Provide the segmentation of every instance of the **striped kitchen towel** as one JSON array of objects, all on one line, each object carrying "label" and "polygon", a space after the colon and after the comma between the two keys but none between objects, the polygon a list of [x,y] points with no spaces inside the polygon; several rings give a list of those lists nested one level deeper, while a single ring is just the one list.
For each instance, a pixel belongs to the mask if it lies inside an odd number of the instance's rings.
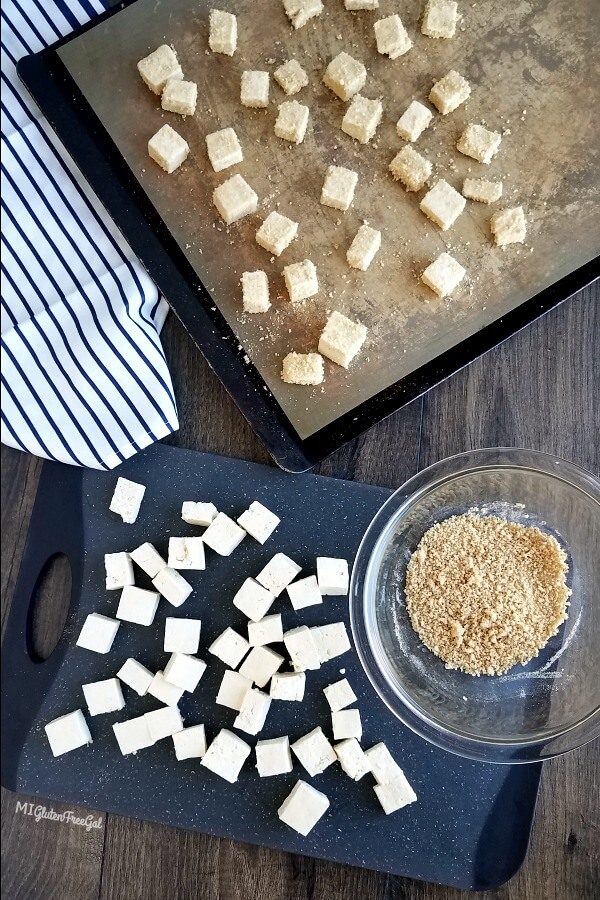
[{"label": "striped kitchen towel", "polygon": [[101,0],[4,0],[2,7],[2,250],[1,273],[2,335],[2,441],[14,447],[55,460],[95,468],[112,468],[144,447],[177,429],[178,421],[173,389],[159,335],[167,310],[165,302],[21,84],[14,68],[18,59],[56,41],[105,9]]}]

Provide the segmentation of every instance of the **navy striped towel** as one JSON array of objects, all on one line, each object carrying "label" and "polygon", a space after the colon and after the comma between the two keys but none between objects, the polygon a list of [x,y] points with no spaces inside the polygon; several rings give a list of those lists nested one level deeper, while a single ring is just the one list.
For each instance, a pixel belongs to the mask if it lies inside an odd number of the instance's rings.
[{"label": "navy striped towel", "polygon": [[2,441],[21,450],[63,462],[96,468],[112,468],[144,447],[178,429],[178,417],[172,386],[159,335],[167,310],[165,302],[27,94],[14,70],[19,57],[38,51],[78,27],[105,8],[101,0],[4,0],[2,7],[2,252],[1,275],[2,333]]}]

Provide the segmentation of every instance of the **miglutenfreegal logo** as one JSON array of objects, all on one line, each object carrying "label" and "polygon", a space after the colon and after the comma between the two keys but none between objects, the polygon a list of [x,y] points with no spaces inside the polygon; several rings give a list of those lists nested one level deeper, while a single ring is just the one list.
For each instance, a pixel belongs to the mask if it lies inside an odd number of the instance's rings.
[{"label": "miglutenfreegal logo", "polygon": [[46,806],[26,801],[16,801],[16,812],[29,816],[34,818],[37,824],[44,819],[63,824],[67,824],[85,828],[88,832],[94,829],[101,829],[103,825],[102,817],[95,817],[92,813],[85,817],[77,816],[73,810],[68,810],[61,812],[55,811],[52,807],[48,808]]}]

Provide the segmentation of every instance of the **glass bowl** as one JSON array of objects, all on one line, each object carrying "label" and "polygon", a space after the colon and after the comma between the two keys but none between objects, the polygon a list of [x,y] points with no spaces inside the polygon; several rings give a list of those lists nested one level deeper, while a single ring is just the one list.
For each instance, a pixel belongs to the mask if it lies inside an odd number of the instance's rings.
[{"label": "glass bowl", "polygon": [[[391,496],[374,518],[359,547],[350,588],[350,612],[354,639],[363,667],[382,700],[404,724],[431,743],[458,755],[492,763],[532,763],[569,751],[600,735],[600,481],[588,472],[564,460],[531,450],[500,448],[463,453],[437,463],[415,476]],[[406,564],[425,531],[439,520],[473,509],[544,529],[556,537],[568,554],[568,583],[572,590],[569,618],[538,656],[525,666],[518,665],[502,676],[472,676],[450,669],[421,643],[408,618],[404,595]]]}]

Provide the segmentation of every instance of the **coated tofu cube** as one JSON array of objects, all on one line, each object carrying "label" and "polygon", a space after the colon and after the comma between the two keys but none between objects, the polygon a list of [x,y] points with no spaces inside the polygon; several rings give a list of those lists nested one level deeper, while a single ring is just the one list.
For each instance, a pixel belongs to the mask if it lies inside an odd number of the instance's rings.
[{"label": "coated tofu cube", "polygon": [[229,127],[206,135],[206,143],[208,156],[214,171],[218,172],[237,164],[243,162],[243,152],[235,131],[233,128]]},{"label": "coated tofu cube", "polygon": [[[120,516],[125,523],[132,524],[136,521],[146,488],[144,485],[119,477],[109,506],[110,511],[115,513]],[[170,126],[163,126],[167,128]]]},{"label": "coated tofu cube", "polygon": [[236,50],[237,44],[237,20],[235,15],[216,9],[211,9],[209,15],[209,47],[214,52],[232,56]]},{"label": "coated tofu cube", "polygon": [[352,648],[347,633],[345,624],[341,622],[334,623],[315,627],[310,629],[316,646],[318,651],[320,663],[324,663],[343,654]]},{"label": "coated tofu cube", "polygon": [[170,79],[165,86],[161,99],[161,105],[164,110],[184,116],[191,116],[195,114],[197,99],[197,83],[186,81],[179,79]]},{"label": "coated tofu cube", "polygon": [[256,767],[260,777],[269,777],[284,774],[291,772],[293,767],[288,735],[281,737],[268,740],[258,741],[255,748],[256,754]]},{"label": "coated tofu cube", "polygon": [[233,669],[237,667],[250,648],[248,641],[236,632],[231,627],[227,627],[215,640],[207,650]]},{"label": "coated tofu cube", "polygon": [[109,553],[104,556],[106,580],[106,589],[111,590],[120,589],[128,585],[133,585],[135,580],[132,562],[128,553],[125,552]]},{"label": "coated tofu cube", "polygon": [[349,11],[374,10],[379,8],[379,0],[344,0],[345,9]]},{"label": "coated tofu cube", "polygon": [[390,16],[375,22],[374,27],[377,49],[380,54],[389,56],[392,60],[404,55],[412,46],[412,42],[408,36],[400,17],[396,14]]},{"label": "coated tofu cube", "polygon": [[323,5],[321,0],[283,0],[284,9],[293,26],[296,30],[302,27],[312,18],[320,15],[323,10]]},{"label": "coated tofu cube", "polygon": [[158,593],[133,586],[127,586],[122,590],[116,614],[117,619],[145,626],[149,626],[153,623],[160,597]]},{"label": "coated tofu cube", "polygon": [[183,570],[205,570],[205,557],[203,541],[201,537],[170,537],[168,547],[168,566],[174,569]]},{"label": "coated tofu cube", "polygon": [[169,706],[176,706],[179,702],[184,692],[183,689],[169,682],[164,676],[163,672],[160,671],[155,674],[149,687],[147,693],[154,697],[162,703]]},{"label": "coated tofu cube", "polygon": [[183,730],[183,721],[180,712],[176,706],[166,706],[145,714],[146,721],[150,735],[154,743],[167,737],[170,737]]},{"label": "coated tofu cube", "polygon": [[163,170],[169,174],[173,173],[186,159],[189,154],[189,144],[169,125],[165,123],[150,139],[148,143],[148,154]]},{"label": "coated tofu cube", "polygon": [[309,118],[309,108],[295,100],[288,100],[279,105],[278,114],[274,128],[275,134],[279,137],[297,145],[301,143],[305,136]]},{"label": "coated tofu cube", "polygon": [[372,100],[357,94],[352,99],[343,118],[341,127],[343,131],[363,144],[368,143],[374,135],[382,117],[383,109],[380,100]]},{"label": "coated tofu cube", "polygon": [[305,691],[306,677],[304,672],[291,672],[281,673],[277,672],[272,676],[270,688],[270,697],[274,699],[291,702],[299,702],[303,700]]},{"label": "coated tofu cube", "polygon": [[246,536],[246,532],[229,517],[223,513],[219,512],[202,536],[203,542],[221,556],[229,556],[239,545]]},{"label": "coated tofu cube", "polygon": [[287,95],[293,95],[299,92],[303,87],[307,86],[309,82],[307,74],[297,60],[290,59],[276,69],[273,76],[280,86]]},{"label": "coated tofu cube", "polygon": [[465,197],[476,201],[488,204],[496,201],[501,198],[503,190],[502,182],[494,182],[489,180],[473,178],[465,178],[462,192]]},{"label": "coated tofu cube", "polygon": [[311,260],[305,259],[304,261],[291,264],[285,267],[283,271],[285,283],[291,302],[299,302],[317,294],[319,289],[317,274],[315,265]]},{"label": "coated tofu cube", "polygon": [[201,761],[201,765],[230,783],[235,783],[245,761],[250,754],[251,748],[248,744],[232,732],[223,728],[214,739],[208,748]]},{"label": "coated tofu cube", "polygon": [[444,297],[451,294],[461,281],[466,273],[466,271],[450,254],[443,252],[425,269],[421,276],[421,280],[439,296]]},{"label": "coated tofu cube", "polygon": [[498,212],[493,215],[490,220],[490,227],[496,243],[499,246],[505,246],[512,243],[521,243],[525,240],[526,234],[526,223],[523,208],[520,206],[515,208],[507,209]]},{"label": "coated tofu cube", "polygon": [[234,727],[247,733],[254,736],[260,732],[264,726],[271,702],[270,697],[262,691],[250,688],[246,693],[243,699],[238,716],[234,720]]},{"label": "coated tofu cube", "polygon": [[154,678],[154,674],[141,664],[132,658],[128,658],[117,673],[117,677],[140,696],[144,696],[147,692]]},{"label": "coated tofu cube", "polygon": [[266,312],[270,307],[268,278],[265,272],[261,270],[250,272],[244,272],[241,277],[242,291],[242,302],[244,311],[252,314]]},{"label": "coated tofu cube", "polygon": [[150,578],[154,578],[167,564],[167,563],[152,544],[146,542],[134,550],[130,553],[131,558]]},{"label": "coated tofu cube", "polygon": [[202,758],[206,751],[206,745],[205,726],[202,724],[197,725],[185,728],[177,732],[172,735],[176,759],[180,761],[193,758]]},{"label": "coated tofu cube", "polygon": [[474,124],[469,124],[463,132],[456,145],[458,151],[465,155],[474,159],[484,164],[489,164],[497,152],[500,145],[502,136],[499,132],[491,131],[480,125]]},{"label": "coated tofu cube", "polygon": [[260,688],[263,688],[284,662],[284,658],[274,651],[265,646],[254,646],[240,667],[239,673],[250,680]]},{"label": "coated tofu cube", "polygon": [[326,770],[329,766],[337,761],[337,754],[319,726],[293,743],[290,747],[300,762],[308,772],[310,776],[314,777]]},{"label": "coated tofu cube", "polygon": [[152,583],[156,589],[168,602],[177,607],[183,604],[193,590],[192,586],[172,567],[165,566],[152,581]]},{"label": "coated tofu cube", "polygon": [[428,0],[424,13],[421,30],[424,35],[437,39],[449,39],[454,37],[458,18],[458,10],[457,3],[452,0]]},{"label": "coated tofu cube", "polygon": [[324,379],[324,365],[322,355],[315,353],[304,353],[290,352],[283,358],[281,376],[283,381],[289,384],[308,385],[318,385],[322,383]]},{"label": "coated tofu cube", "polygon": [[181,519],[187,523],[198,526],[208,527],[217,516],[218,511],[215,505],[209,502],[203,502],[185,501],[182,505]]},{"label": "coated tofu cube", "polygon": [[322,603],[322,595],[315,576],[311,575],[295,582],[288,586],[287,591],[293,608],[297,611],[307,607]]},{"label": "coated tofu cube", "polygon": [[355,709],[344,709],[344,710],[332,712],[332,723],[333,735],[335,740],[341,740],[354,738],[360,740],[362,736],[362,724],[359,710]]},{"label": "coated tofu cube", "polygon": [[366,82],[367,72],[363,63],[353,58],[343,50],[327,66],[323,79],[324,84],[345,102],[349,100],[363,88]]},{"label": "coated tofu cube", "polygon": [[191,693],[194,692],[207,667],[206,663],[202,660],[196,657],[174,651],[171,655],[164,669],[163,675],[167,681],[175,686]]},{"label": "coated tofu cube", "polygon": [[283,641],[283,634],[281,613],[264,617],[260,622],[248,622],[248,639],[251,646],[262,646]]},{"label": "coated tofu cube", "polygon": [[251,578],[247,578],[234,596],[233,605],[241,611],[250,619],[254,622],[259,622],[267,613],[275,600],[275,596],[255,580]]},{"label": "coated tofu cube", "polygon": [[448,183],[441,178],[425,195],[420,204],[421,211],[443,231],[448,230],[465,208],[466,202],[465,198]]},{"label": "coated tofu cube", "polygon": [[253,501],[248,509],[237,520],[239,525],[258,542],[263,545],[266,541],[273,533],[281,521],[278,517],[258,501]]},{"label": "coated tofu cube", "polygon": [[352,267],[363,271],[367,270],[379,249],[381,245],[381,232],[363,223],[358,230],[347,252],[347,262]]},{"label": "coated tofu cube", "polygon": [[300,572],[302,568],[284,554],[278,552],[267,564],[257,576],[256,580],[276,597],[278,597]]},{"label": "coated tofu cube", "polygon": [[325,695],[332,712],[336,712],[356,702],[357,698],[347,679],[344,678],[325,687],[323,691]]},{"label": "coated tofu cube", "polygon": [[53,756],[57,757],[92,742],[92,738],[82,711],[78,709],[51,721],[45,727],[46,734]]},{"label": "coated tofu cube", "polygon": [[251,108],[267,108],[269,99],[269,73],[266,71],[252,71],[248,70],[241,73],[241,89],[240,98],[242,105]]},{"label": "coated tofu cube", "polygon": [[356,781],[360,780],[366,773],[370,771],[370,767],[366,755],[358,742],[355,738],[350,738],[333,745],[342,769],[350,778]]},{"label": "coated tofu cube", "polygon": [[471,91],[470,86],[466,79],[455,70],[450,70],[445,76],[433,85],[429,95],[429,99],[442,115],[446,115],[452,112],[469,98]]},{"label": "coated tofu cube", "polygon": [[376,780],[381,785],[386,785],[401,781],[404,776],[403,772],[393,758],[386,745],[382,741],[369,749],[365,754],[369,763],[370,769]]},{"label": "coated tofu cube", "polygon": [[349,569],[347,560],[338,558],[322,557],[317,557],[316,563],[317,567],[317,578],[321,594],[325,596],[342,596],[347,594],[349,589]]},{"label": "coated tofu cube", "polygon": [[386,785],[376,785],[374,788],[375,793],[386,815],[390,814],[416,801],[417,796],[403,774],[402,779]]},{"label": "coated tofu cube", "polygon": [[152,746],[154,742],[151,736],[145,714],[144,715],[113,724],[113,730],[120,750],[123,755],[135,754],[140,750]]},{"label": "coated tofu cube", "polygon": [[172,617],[167,617],[165,621],[164,644],[164,651],[171,653],[180,653],[192,655],[198,651],[201,631],[201,620],[197,619],[192,619]]},{"label": "coated tofu cube", "polygon": [[355,322],[335,310],[329,317],[325,327],[320,337],[318,346],[319,352],[344,368],[348,368],[353,359],[362,347],[367,335],[367,330],[362,324]]},{"label": "coated tofu cube", "polygon": [[289,245],[295,239],[298,229],[298,223],[273,210],[264,221],[256,234],[256,240],[259,245],[275,256],[279,256]]},{"label": "coated tofu cube", "polygon": [[250,214],[256,212],[258,205],[258,196],[241,175],[236,174],[220,185],[213,191],[213,201],[219,213],[227,225],[231,224]]},{"label": "coated tofu cube", "polygon": [[76,643],[80,647],[99,653],[105,654],[109,652],[116,636],[120,623],[109,617],[104,616],[100,614],[94,613],[87,616]]},{"label": "coated tofu cube", "polygon": [[223,676],[215,702],[219,705],[221,705],[239,712],[245,695],[252,686],[252,681],[234,670],[226,670]]},{"label": "coated tofu cube", "polygon": [[183,72],[178,61],[177,55],[173,48],[164,44],[137,63],[138,72],[147,86],[156,94],[160,95],[169,80],[183,78]]},{"label": "coated tofu cube", "polygon": [[354,195],[358,180],[358,173],[343,167],[331,165],[328,168],[321,194],[320,203],[326,206],[345,211],[349,208],[354,198]]},{"label": "coated tofu cube", "polygon": [[301,626],[284,633],[284,643],[294,667],[297,671],[316,670],[320,668],[320,661],[318,649],[311,629],[306,626]]},{"label": "coated tofu cube", "polygon": [[417,191],[423,188],[431,174],[432,170],[432,164],[423,156],[409,146],[404,146],[396,155],[390,164],[389,168],[394,179],[401,181],[408,191]]},{"label": "coated tofu cube", "polygon": [[287,825],[304,836],[308,835],[312,829],[322,817],[330,805],[327,796],[306,782],[299,780],[278,810],[278,817]]},{"label": "coated tofu cube", "polygon": [[418,101],[413,100],[398,121],[396,127],[398,135],[405,140],[411,142],[416,141],[432,121],[433,115],[428,108]]}]

